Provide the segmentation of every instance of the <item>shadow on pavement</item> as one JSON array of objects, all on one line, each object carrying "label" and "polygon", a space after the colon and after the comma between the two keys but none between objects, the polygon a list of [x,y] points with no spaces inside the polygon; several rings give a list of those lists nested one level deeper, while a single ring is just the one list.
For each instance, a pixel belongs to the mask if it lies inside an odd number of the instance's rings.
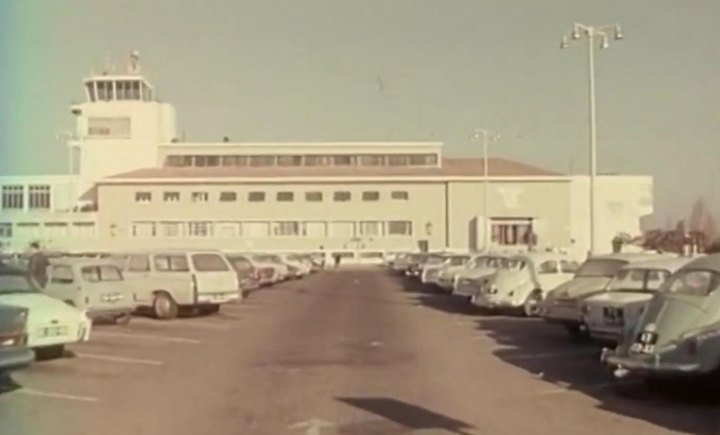
[{"label": "shadow on pavement", "polygon": [[10,374],[6,372],[0,372],[0,395],[12,392],[23,387],[14,380]]},{"label": "shadow on pavement", "polygon": [[535,378],[549,383],[547,391],[562,388],[589,396],[597,400],[599,409],[636,419],[643,420],[669,430],[697,434],[720,434],[720,411],[717,405],[718,392],[706,389],[704,393],[696,388],[690,388],[690,383],[674,383],[671,388],[651,389],[641,380],[619,381],[612,376],[611,371],[599,362],[600,346],[590,342],[581,343],[573,342],[563,329],[546,323],[539,319],[497,318],[478,320],[478,328],[504,347],[493,352],[501,360],[527,371]]},{"label": "shadow on pavement", "polygon": [[436,413],[424,408],[394,399],[381,397],[345,398],[340,397],[335,400],[374,414],[383,418],[387,422],[377,421],[371,421],[338,427],[338,433],[350,434],[355,433],[367,433],[371,430],[380,432],[372,432],[387,434],[392,433],[396,434],[419,430],[438,429],[461,435],[470,435],[466,430],[475,429],[471,425],[444,415]]}]

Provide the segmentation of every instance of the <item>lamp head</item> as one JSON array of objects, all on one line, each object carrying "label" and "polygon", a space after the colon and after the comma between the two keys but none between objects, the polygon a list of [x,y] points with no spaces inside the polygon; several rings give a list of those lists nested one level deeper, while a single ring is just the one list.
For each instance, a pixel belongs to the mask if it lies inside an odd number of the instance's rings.
[{"label": "lamp head", "polygon": [[569,46],[569,42],[567,36],[564,36],[561,41],[560,46],[561,49],[567,49]]},{"label": "lamp head", "polygon": [[624,37],[620,25],[616,25],[615,31],[615,35],[614,36],[616,40],[622,40]]},{"label": "lamp head", "polygon": [[573,40],[577,40],[580,39],[580,31],[578,27],[576,25],[573,29],[572,34],[572,38]]},{"label": "lamp head", "polygon": [[605,49],[609,48],[609,42],[607,36],[603,36],[602,39],[601,45],[601,49]]}]

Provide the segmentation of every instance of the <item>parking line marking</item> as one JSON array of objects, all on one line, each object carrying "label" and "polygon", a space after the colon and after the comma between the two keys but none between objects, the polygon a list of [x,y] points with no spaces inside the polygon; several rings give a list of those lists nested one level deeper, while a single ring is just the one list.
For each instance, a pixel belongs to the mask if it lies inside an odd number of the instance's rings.
[{"label": "parking line marking", "polygon": [[639,380],[627,380],[625,381],[613,381],[590,385],[583,385],[572,388],[572,384],[560,385],[556,388],[550,389],[543,391],[537,391],[531,394],[533,396],[540,396],[562,394],[574,392],[581,392],[603,390],[603,389],[636,384],[643,382]]},{"label": "parking line marking", "polygon": [[165,364],[161,361],[138,359],[119,357],[105,355],[82,353],[75,353],[76,356],[81,358],[90,359],[100,360],[113,362],[133,364],[139,364],[159,366]]},{"label": "parking line marking", "polygon": [[179,343],[195,344],[199,344],[201,342],[199,340],[191,339],[180,337],[171,337],[159,335],[143,334],[120,333],[106,332],[92,332],[92,336],[126,338],[155,340],[172,342]]},{"label": "parking line marking", "polygon": [[508,361],[530,360],[550,358],[568,356],[579,356],[584,355],[599,354],[598,350],[592,349],[594,350],[585,350],[583,351],[579,350],[556,352],[543,353],[537,354],[524,355],[510,356],[501,358]]},{"label": "parking line marking", "polygon": [[172,328],[179,326],[192,326],[209,329],[226,330],[232,329],[230,326],[217,324],[209,322],[199,321],[192,319],[178,319],[174,321],[170,322],[165,322],[155,321],[151,319],[145,319],[141,320],[139,318],[137,323],[143,325],[148,325]]},{"label": "parking line marking", "polygon": [[71,395],[58,393],[45,392],[26,388],[22,388],[15,391],[16,393],[34,396],[77,401],[88,402],[93,403],[99,401],[98,398],[82,396]]}]

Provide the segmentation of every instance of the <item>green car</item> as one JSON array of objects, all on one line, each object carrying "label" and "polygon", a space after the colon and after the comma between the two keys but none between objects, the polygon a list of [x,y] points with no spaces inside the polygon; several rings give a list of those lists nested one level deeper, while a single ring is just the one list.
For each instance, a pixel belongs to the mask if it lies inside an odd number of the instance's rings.
[{"label": "green car", "polygon": [[712,254],[692,261],[672,274],[649,303],[634,328],[624,330],[619,344],[615,350],[603,349],[601,361],[614,368],[615,377],[624,377],[631,374],[643,375],[651,378],[682,375],[702,375],[718,373],[720,369],[720,254]]},{"label": "green car", "polygon": [[28,315],[28,309],[2,305],[0,305],[0,382],[2,381],[2,377],[12,370],[22,368],[30,364],[34,358],[34,354],[26,345],[27,338],[26,331],[26,326]]},{"label": "green car", "polygon": [[0,305],[12,306],[27,310],[26,322],[27,338],[27,346],[35,351],[36,356],[45,359],[63,356],[65,345],[89,340],[91,322],[85,312],[70,306],[63,302],[43,294],[29,283],[25,271],[19,268],[11,267],[0,263]]}]

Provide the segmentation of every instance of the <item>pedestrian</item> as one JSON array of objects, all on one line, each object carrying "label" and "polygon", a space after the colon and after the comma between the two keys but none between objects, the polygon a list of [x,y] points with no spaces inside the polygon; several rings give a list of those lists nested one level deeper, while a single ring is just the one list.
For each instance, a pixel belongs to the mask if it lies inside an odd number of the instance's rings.
[{"label": "pedestrian", "polygon": [[341,261],[341,257],[340,253],[337,253],[337,252],[333,254],[334,256],[334,263],[336,270],[340,265]]},{"label": "pedestrian", "polygon": [[48,277],[47,270],[50,264],[48,258],[40,248],[40,245],[37,241],[30,244],[30,256],[28,264],[28,278],[33,285],[39,289],[45,288],[48,281]]}]

